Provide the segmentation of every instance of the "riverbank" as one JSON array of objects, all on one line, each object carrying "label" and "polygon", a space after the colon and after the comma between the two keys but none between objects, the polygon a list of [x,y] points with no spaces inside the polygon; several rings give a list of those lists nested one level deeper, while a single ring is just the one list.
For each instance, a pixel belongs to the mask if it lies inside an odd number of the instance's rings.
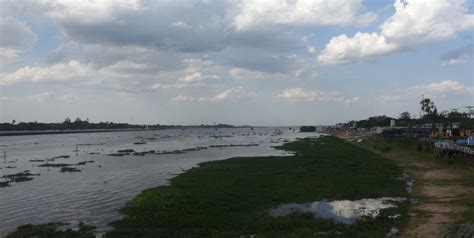
[{"label": "riverbank", "polygon": [[295,152],[296,156],[274,157],[249,157],[202,163],[199,167],[193,168],[171,180],[169,185],[147,190],[128,203],[122,210],[127,217],[113,224],[115,229],[104,236],[109,237],[238,237],[242,235],[249,237],[253,235],[260,237],[304,237],[318,235],[327,237],[343,235],[347,237],[384,237],[394,226],[401,227],[407,217],[404,203],[392,208],[384,210],[375,218],[365,217],[351,225],[313,217],[310,213],[294,213],[287,216],[273,217],[269,215],[269,210],[282,204],[293,203],[305,203],[318,201],[349,200],[389,197],[408,197],[404,182],[400,177],[403,171],[395,163],[367,150],[333,137],[325,137],[317,139],[297,140],[279,148]]},{"label": "riverbank", "polygon": [[420,201],[414,204],[409,207],[408,212],[412,215],[407,225],[401,232],[402,237],[474,237],[474,168],[466,165],[463,161],[455,161],[449,162],[437,158],[434,152],[412,148],[410,144],[402,141],[377,139],[370,137],[364,137],[361,142],[357,142],[358,138],[347,138],[345,139],[362,148],[369,150],[397,163],[401,167],[407,170],[410,175],[414,180],[413,197]]}]

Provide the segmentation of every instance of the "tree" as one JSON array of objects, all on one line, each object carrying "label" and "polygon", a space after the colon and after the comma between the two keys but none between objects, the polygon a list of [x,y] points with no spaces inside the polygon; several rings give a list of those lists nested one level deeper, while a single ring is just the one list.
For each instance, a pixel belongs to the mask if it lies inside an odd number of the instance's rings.
[{"label": "tree", "polygon": [[411,116],[409,112],[402,112],[400,115],[399,119],[402,120],[406,121],[411,119]]},{"label": "tree", "polygon": [[421,110],[427,114],[429,115],[434,113],[437,110],[435,105],[433,101],[430,100],[432,99],[427,98],[420,101],[421,106]]},{"label": "tree", "polygon": [[12,120],[12,124],[13,126],[16,122],[16,120]]}]

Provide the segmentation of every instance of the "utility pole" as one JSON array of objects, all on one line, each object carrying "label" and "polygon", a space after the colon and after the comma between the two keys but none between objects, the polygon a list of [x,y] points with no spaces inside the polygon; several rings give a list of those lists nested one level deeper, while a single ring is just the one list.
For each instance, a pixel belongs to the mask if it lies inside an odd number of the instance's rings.
[{"label": "utility pole", "polygon": [[472,116],[474,113],[473,114],[474,110],[473,111],[474,107],[474,106],[466,106],[466,107],[468,110],[469,118],[472,118]]}]

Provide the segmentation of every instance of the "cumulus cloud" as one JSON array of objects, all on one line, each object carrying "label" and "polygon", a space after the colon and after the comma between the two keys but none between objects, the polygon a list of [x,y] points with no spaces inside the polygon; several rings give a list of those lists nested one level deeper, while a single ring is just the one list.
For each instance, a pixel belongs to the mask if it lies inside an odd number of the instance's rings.
[{"label": "cumulus cloud", "polygon": [[172,103],[190,103],[197,102],[201,103],[212,102],[239,102],[251,100],[257,96],[257,94],[253,92],[248,92],[242,87],[233,87],[235,88],[230,88],[223,91],[219,93],[212,97],[195,97],[191,96],[179,95],[169,100]]},{"label": "cumulus cloud", "polygon": [[209,79],[218,79],[221,77],[220,76],[212,74],[205,74],[205,72],[210,70],[208,69],[213,66],[214,63],[205,56],[204,58],[200,58],[184,59],[184,63],[188,66],[184,69],[185,73],[185,75],[180,78],[179,78],[178,82],[181,83],[195,83],[203,81]]},{"label": "cumulus cloud", "polygon": [[473,54],[474,45],[473,44],[469,44],[469,45],[459,48],[454,49],[447,52],[440,57],[441,62],[443,66],[462,64],[466,62],[472,58]]},{"label": "cumulus cloud", "polygon": [[443,81],[435,82],[423,85],[416,85],[412,86],[402,89],[397,89],[390,92],[385,95],[381,95],[377,97],[377,101],[383,103],[387,103],[396,101],[407,100],[411,100],[420,98],[423,93],[427,97],[432,97],[436,98],[443,97],[469,97],[474,95],[474,87],[471,85],[465,85],[457,81],[453,80],[445,80]]},{"label": "cumulus cloud", "polygon": [[325,64],[354,63],[362,59],[368,59],[382,55],[412,48],[425,43],[443,40],[455,37],[458,32],[466,31],[474,29],[474,14],[468,14],[468,8],[463,0],[443,0],[431,1],[409,0],[396,0],[394,4],[395,9],[395,13],[380,26],[381,32],[366,33],[358,32],[352,37],[348,37],[344,35],[333,37],[322,52],[318,59],[320,63]]},{"label": "cumulus cloud", "polygon": [[172,26],[179,28],[186,29],[190,29],[193,27],[188,24],[182,21],[178,21],[173,23],[172,22]]},{"label": "cumulus cloud", "polygon": [[361,0],[333,0],[329,1],[319,0],[297,0],[293,1],[281,0],[272,1],[260,0],[245,0],[240,2],[239,7],[239,12],[234,19],[234,25],[239,30],[246,30],[278,25],[291,26],[309,26],[332,25],[341,25],[360,24],[365,25],[375,20],[377,16],[371,12],[359,14],[363,8]]},{"label": "cumulus cloud", "polygon": [[140,4],[138,0],[101,1],[79,1],[79,2],[64,0],[43,0],[41,3],[47,6],[46,14],[52,18],[65,23],[71,23],[85,25],[116,21],[120,22],[123,18],[121,16],[131,12],[135,12],[140,10]]},{"label": "cumulus cloud", "polygon": [[195,98],[191,96],[189,96],[179,95],[171,99],[170,100],[171,103],[178,103],[176,104],[187,103],[194,102],[195,100]]},{"label": "cumulus cloud", "polygon": [[385,54],[392,52],[398,48],[398,45],[391,43],[387,43],[385,36],[380,35],[377,33],[364,33],[358,32],[351,38],[347,37],[345,34],[332,38],[326,47],[318,58],[320,63],[325,64],[330,64],[351,63],[356,62],[362,58],[368,58]]},{"label": "cumulus cloud", "polygon": [[34,83],[43,82],[64,81],[75,80],[88,79],[95,74],[92,68],[77,61],[72,60],[66,63],[57,64],[50,67],[27,66],[23,67],[12,73],[0,75],[0,85],[4,85],[20,83]]},{"label": "cumulus cloud", "polygon": [[16,50],[5,48],[1,48],[0,46],[0,68],[2,68],[18,60],[19,58],[18,51]]},{"label": "cumulus cloud", "polygon": [[328,92],[322,91],[306,90],[302,88],[291,88],[285,90],[281,93],[277,95],[278,98],[287,99],[293,101],[331,101],[340,102],[344,100],[344,99],[343,95],[342,97],[339,92]]},{"label": "cumulus cloud", "polygon": [[413,86],[408,89],[409,92],[416,93],[439,94],[449,93],[452,94],[459,94],[470,95],[474,94],[474,87],[471,85],[464,85],[458,82],[459,81],[449,80],[445,80],[443,81],[431,83],[427,85],[421,85]]},{"label": "cumulus cloud", "polygon": [[33,45],[37,38],[29,26],[26,25],[26,23],[19,21],[11,17],[0,17],[0,47],[3,48],[18,49],[22,49],[30,47]]},{"label": "cumulus cloud", "polygon": [[239,80],[280,80],[289,79],[290,77],[289,75],[277,72],[273,73],[259,71],[251,70],[240,68],[232,68],[229,72],[231,77],[234,79]]},{"label": "cumulus cloud", "polygon": [[76,101],[80,98],[77,95],[73,94],[67,94],[59,95],[55,93],[51,92],[42,92],[44,93],[39,93],[28,97],[28,99],[30,99],[34,100],[38,102],[52,101],[52,100],[56,101],[60,101],[65,102],[63,101],[70,102]]},{"label": "cumulus cloud", "polygon": [[245,101],[256,97],[256,93],[244,91],[243,87],[238,87],[236,88],[231,88],[224,91],[218,94],[214,97],[209,100],[211,101]]}]

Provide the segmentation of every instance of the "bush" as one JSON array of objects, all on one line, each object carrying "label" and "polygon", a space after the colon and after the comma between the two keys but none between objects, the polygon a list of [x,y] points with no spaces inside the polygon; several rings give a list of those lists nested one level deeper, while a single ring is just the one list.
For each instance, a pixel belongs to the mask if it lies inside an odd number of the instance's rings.
[{"label": "bush", "polygon": [[316,131],[316,127],[314,126],[301,126],[300,128],[300,132],[314,132]]}]

